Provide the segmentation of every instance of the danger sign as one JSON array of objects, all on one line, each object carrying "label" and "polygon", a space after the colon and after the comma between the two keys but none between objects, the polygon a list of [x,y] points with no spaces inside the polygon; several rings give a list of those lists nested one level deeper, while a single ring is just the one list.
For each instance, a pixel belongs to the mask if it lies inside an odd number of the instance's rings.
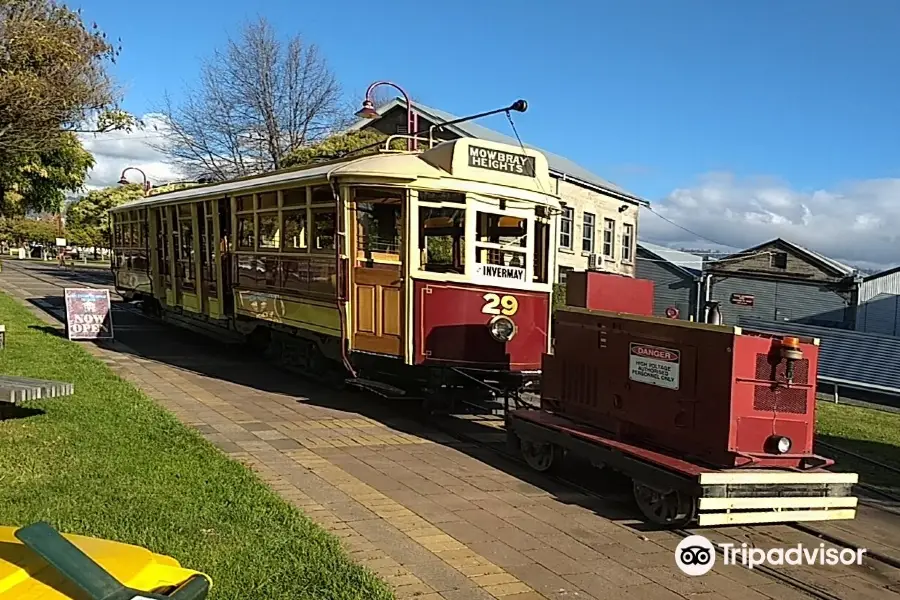
[{"label": "danger sign", "polygon": [[110,295],[108,289],[76,289],[66,288],[65,292],[66,318],[68,338],[72,340],[113,339],[113,331]]},{"label": "danger sign", "polygon": [[661,347],[635,343],[630,343],[629,378],[634,381],[678,391],[680,382],[680,351]]}]

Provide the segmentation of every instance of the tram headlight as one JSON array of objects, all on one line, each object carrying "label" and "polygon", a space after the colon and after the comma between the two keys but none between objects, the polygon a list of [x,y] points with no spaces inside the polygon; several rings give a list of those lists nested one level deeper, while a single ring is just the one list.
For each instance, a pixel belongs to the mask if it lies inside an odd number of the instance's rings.
[{"label": "tram headlight", "polygon": [[499,342],[509,342],[514,336],[516,332],[516,327],[514,323],[510,318],[503,316],[495,316],[488,325],[489,331],[492,337]]},{"label": "tram headlight", "polygon": [[777,454],[786,454],[791,450],[792,444],[790,438],[783,436],[771,436],[767,441],[767,445],[769,449],[769,452]]}]

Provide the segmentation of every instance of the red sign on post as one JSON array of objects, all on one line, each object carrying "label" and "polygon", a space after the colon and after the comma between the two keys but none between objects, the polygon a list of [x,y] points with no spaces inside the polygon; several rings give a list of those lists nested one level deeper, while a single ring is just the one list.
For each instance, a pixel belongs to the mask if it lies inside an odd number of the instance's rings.
[{"label": "red sign on post", "polygon": [[70,340],[113,339],[113,327],[110,294],[108,289],[79,289],[65,288],[65,295],[67,333]]}]

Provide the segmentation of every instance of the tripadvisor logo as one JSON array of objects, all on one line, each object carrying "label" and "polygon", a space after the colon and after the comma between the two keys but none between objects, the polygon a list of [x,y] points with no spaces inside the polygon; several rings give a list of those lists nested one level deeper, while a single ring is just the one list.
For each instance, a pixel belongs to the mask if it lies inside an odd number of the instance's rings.
[{"label": "tripadvisor logo", "polygon": [[861,565],[866,549],[852,548],[827,547],[824,543],[811,547],[806,547],[802,544],[789,547],[767,549],[752,547],[745,543],[739,546],[733,543],[722,543],[714,545],[704,536],[694,535],[683,539],[678,545],[675,552],[676,565],[688,576],[700,576],[710,571],[716,563],[716,545],[721,551],[724,565],[740,565],[752,569],[757,566],[764,565],[780,566],[785,565],[832,566],[841,565]]}]

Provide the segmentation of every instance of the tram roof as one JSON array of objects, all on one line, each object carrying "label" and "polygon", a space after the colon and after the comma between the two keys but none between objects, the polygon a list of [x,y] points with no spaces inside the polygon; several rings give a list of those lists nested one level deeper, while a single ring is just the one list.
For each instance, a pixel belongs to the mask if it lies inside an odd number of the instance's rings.
[{"label": "tram roof", "polygon": [[459,139],[441,143],[428,150],[416,153],[391,151],[348,160],[279,171],[174,191],[132,201],[111,209],[115,212],[148,206],[250,193],[294,183],[302,185],[332,178],[382,178],[387,182],[414,182],[418,180],[448,180],[447,189],[524,198],[545,204],[556,205],[559,198],[553,193],[546,156],[537,151],[484,140],[472,139]]}]

